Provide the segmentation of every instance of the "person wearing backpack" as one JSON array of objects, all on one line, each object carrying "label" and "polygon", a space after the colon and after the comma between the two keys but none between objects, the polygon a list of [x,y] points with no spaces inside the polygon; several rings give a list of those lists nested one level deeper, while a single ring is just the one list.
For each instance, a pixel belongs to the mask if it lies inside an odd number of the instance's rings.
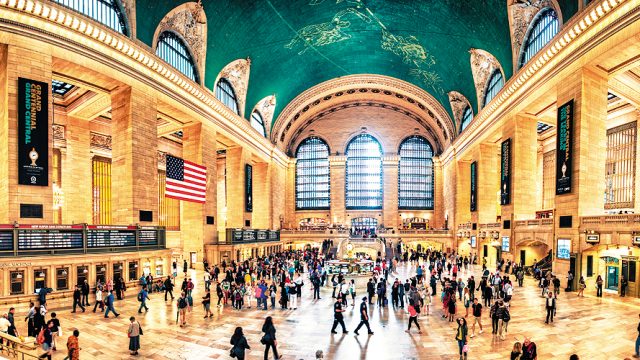
[{"label": "person wearing backpack", "polygon": [[242,327],[236,327],[233,335],[231,338],[230,342],[233,346],[230,352],[230,356],[239,360],[244,360],[245,356],[245,350],[250,348],[248,344],[247,340],[243,333]]},{"label": "person wearing backpack", "polygon": [[182,327],[186,326],[186,310],[188,306],[188,302],[187,301],[185,292],[181,292],[181,294],[177,302],[178,314],[178,315],[180,319],[180,327]]},{"label": "person wearing backpack", "polygon": [[135,319],[135,317],[130,317],[130,324],[127,332],[129,339],[129,347],[130,355],[138,355],[138,351],[140,348],[140,337],[143,333],[142,329],[139,323]]},{"label": "person wearing backpack", "polygon": [[53,340],[53,336],[52,329],[54,325],[54,322],[49,322],[47,326],[42,329],[38,335],[37,340],[38,344],[42,345],[42,349],[46,352],[39,356],[40,360],[46,358],[49,360],[51,360],[52,356],[53,347],[52,346]]},{"label": "person wearing backpack", "polygon": [[149,295],[148,297],[147,287],[145,286],[144,285],[138,294],[137,299],[139,303],[140,301],[140,306],[138,310],[138,313],[142,313],[142,309],[144,308],[146,313],[147,311],[148,313],[148,308],[146,305],[146,300],[150,300]]}]

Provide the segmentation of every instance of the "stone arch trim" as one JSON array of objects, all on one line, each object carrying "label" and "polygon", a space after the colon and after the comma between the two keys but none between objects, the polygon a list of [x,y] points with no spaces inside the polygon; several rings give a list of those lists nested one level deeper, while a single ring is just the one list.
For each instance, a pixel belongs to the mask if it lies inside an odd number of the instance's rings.
[{"label": "stone arch trim", "polygon": [[508,5],[508,9],[510,29],[512,45],[512,59],[514,72],[518,71],[518,60],[526,34],[527,34],[532,23],[540,11],[546,8],[552,8],[558,16],[560,30],[563,25],[563,18],[560,6],[556,0],[509,0]]},{"label": "stone arch trim", "polygon": [[276,99],[275,95],[270,95],[260,100],[253,108],[249,116],[256,110],[262,116],[267,134],[267,138],[269,138],[271,133],[271,128],[273,120],[274,111],[276,106]]},{"label": "stone arch trim", "polygon": [[473,108],[467,98],[462,94],[456,91],[452,91],[448,93],[450,105],[453,113],[456,125],[456,134],[458,133],[461,125],[461,121],[463,113],[466,107],[470,108],[473,115]]},{"label": "stone arch trim", "polygon": [[201,83],[204,84],[207,40],[207,21],[205,12],[199,6],[197,2],[189,2],[178,6],[169,12],[161,21],[155,31],[153,41],[153,51],[155,52],[159,36],[163,31],[171,31],[177,34],[183,39],[195,61],[198,70]]},{"label": "stone arch trim", "polygon": [[224,78],[230,83],[233,88],[237,100],[240,116],[244,117],[250,72],[251,61],[248,57],[247,59],[237,59],[228,64],[221,70],[216,79],[214,85],[214,91],[220,79]]},{"label": "stone arch trim", "polygon": [[507,79],[506,79],[505,74],[498,60],[490,53],[484,50],[478,49],[470,49],[470,56],[471,68],[476,90],[478,109],[478,111],[483,108],[486,104],[484,104],[484,99],[487,88],[488,82],[496,69],[498,69],[502,75],[505,83]]},{"label": "stone arch trim", "polygon": [[[444,108],[433,96],[416,86],[401,80],[381,75],[362,74],[341,77],[321,83],[305,91],[299,95],[285,107],[276,120],[271,133],[271,140],[283,149],[290,145],[293,132],[304,122],[315,117],[320,113],[339,104],[358,102],[365,103],[388,103],[392,101],[396,103],[395,107],[414,114],[423,119],[425,124],[429,124],[430,128],[438,130],[438,143],[444,147],[451,142],[455,135],[455,125],[448,113]],[[362,97],[367,96],[367,101]]]}]

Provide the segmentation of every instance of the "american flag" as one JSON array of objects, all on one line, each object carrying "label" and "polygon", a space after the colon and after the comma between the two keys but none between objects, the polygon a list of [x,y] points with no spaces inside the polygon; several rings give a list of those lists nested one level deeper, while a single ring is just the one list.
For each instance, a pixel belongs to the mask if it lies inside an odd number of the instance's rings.
[{"label": "american flag", "polygon": [[166,180],[165,197],[194,202],[204,203],[206,200],[206,176],[207,172],[206,167],[166,154]]}]

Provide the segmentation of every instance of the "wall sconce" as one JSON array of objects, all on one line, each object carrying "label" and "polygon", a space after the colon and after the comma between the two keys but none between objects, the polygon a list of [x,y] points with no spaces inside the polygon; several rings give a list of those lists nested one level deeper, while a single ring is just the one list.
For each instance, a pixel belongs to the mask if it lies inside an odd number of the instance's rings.
[{"label": "wall sconce", "polygon": [[18,273],[16,276],[17,279],[22,279],[23,277],[22,273]]},{"label": "wall sconce", "polygon": [[497,240],[499,237],[499,232],[497,231],[493,231],[492,233],[492,237]]},{"label": "wall sconce", "polygon": [[121,263],[118,267],[118,270],[122,270],[123,269],[123,265]]},{"label": "wall sconce", "polygon": [[163,260],[159,259],[157,260],[156,261],[156,265],[161,265],[163,264]]},{"label": "wall sconce", "polygon": [[62,273],[61,274],[65,276],[69,274],[68,273],[66,269],[63,269]]},{"label": "wall sconce", "polygon": [[106,271],[105,267],[101,267],[100,270],[101,272],[105,272]]},{"label": "wall sconce", "polygon": [[487,235],[486,231],[482,231],[479,233],[479,237],[482,239],[485,239]]},{"label": "wall sconce", "polygon": [[45,273],[42,271],[40,271],[38,275],[38,277],[45,277]]},{"label": "wall sconce", "polygon": [[134,268],[138,268],[138,263],[135,263],[134,266]]}]

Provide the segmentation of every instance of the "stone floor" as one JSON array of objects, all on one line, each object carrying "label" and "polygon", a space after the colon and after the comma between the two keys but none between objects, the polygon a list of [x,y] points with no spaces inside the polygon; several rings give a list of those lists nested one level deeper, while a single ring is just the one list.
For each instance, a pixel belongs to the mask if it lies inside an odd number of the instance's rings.
[{"label": "stone floor", "polygon": [[[106,319],[101,315],[90,312],[71,314],[69,308],[51,309],[59,314],[65,334],[54,359],[62,359],[67,337],[75,326],[80,330],[81,359],[128,359],[128,341],[126,333],[129,316],[134,315],[139,319],[145,333],[141,340],[142,347],[138,359],[228,359],[229,340],[236,326],[242,326],[252,349],[247,354],[247,359],[262,359],[264,347],[259,343],[261,326],[267,314],[273,316],[276,327],[280,353],[287,359],[315,359],[315,350],[323,350],[326,359],[457,359],[457,346],[454,340],[455,327],[440,317],[439,299],[434,299],[436,306],[431,316],[422,316],[419,321],[423,329],[422,335],[404,333],[409,316],[405,311],[374,307],[370,311],[373,336],[365,336],[366,330],[361,330],[361,336],[354,336],[353,331],[359,320],[358,307],[348,307],[345,318],[349,334],[331,335],[332,313],[331,287],[322,289],[322,300],[314,301],[306,283],[302,300],[297,310],[277,310],[259,311],[254,308],[237,311],[228,306],[216,309],[212,319],[203,319],[203,309],[198,305],[188,317],[188,327],[180,328],[176,323],[175,303],[165,302],[161,294],[151,294],[150,311],[138,317],[134,289],[129,293],[127,299],[115,303],[121,317]],[[577,298],[574,293],[562,293],[558,301],[557,320],[551,325],[544,325],[543,301],[533,280],[526,279],[524,288],[516,288],[507,338],[503,342],[491,335],[488,311],[483,314],[483,322],[490,330],[470,340],[470,359],[508,359],[513,343],[528,335],[538,344],[538,359],[566,359],[574,352],[579,354],[581,359],[622,359],[632,356],[640,310],[640,299],[621,298],[613,294],[605,294],[605,298],[599,299],[588,293],[584,298]],[[400,269],[400,279],[413,272],[413,268],[407,265]],[[193,299],[198,300],[204,291],[197,284]],[[359,298],[363,295],[365,278],[359,278]],[[16,318],[20,320],[27,309],[19,308]],[[26,333],[26,323],[19,321],[19,331]],[[201,278],[201,273],[191,273],[193,277]]]}]

